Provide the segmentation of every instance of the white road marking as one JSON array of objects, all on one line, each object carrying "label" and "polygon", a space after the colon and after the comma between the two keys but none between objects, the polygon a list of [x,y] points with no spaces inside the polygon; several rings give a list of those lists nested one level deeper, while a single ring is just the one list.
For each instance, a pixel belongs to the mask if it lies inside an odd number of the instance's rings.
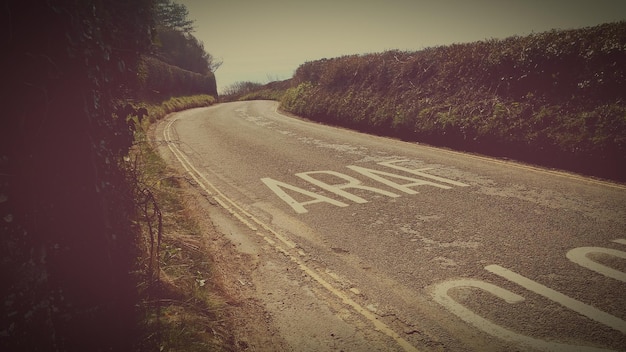
[{"label": "white road marking", "polygon": [[[397,194],[376,188],[362,185],[362,182],[352,177],[338,172],[330,171],[313,171],[309,172],[299,173],[295,175],[323,189],[325,189],[338,195],[360,204],[368,202],[363,198],[344,191],[344,189],[361,189],[385,195],[393,198],[400,197]],[[334,176],[348,182],[344,184],[329,184],[316,179],[310,175],[325,174]]]},{"label": "white road marking", "polygon": [[[359,204],[368,203],[366,199],[348,192],[344,189],[360,189],[388,196],[394,198],[399,197],[399,195],[379,188],[363,185],[361,181],[351,176],[338,172],[326,170],[297,173],[295,175],[316,186]],[[319,203],[326,203],[345,208],[348,204],[333,199],[284,182],[265,177],[260,180],[281,199],[294,209],[298,214],[308,213],[304,206]],[[360,174],[390,187],[411,195],[419,193],[410,187],[427,185],[443,189],[450,189],[451,187],[426,180],[353,165],[349,165],[348,168]],[[408,172],[426,178],[458,186],[468,186],[467,184],[424,173],[424,169],[415,170],[393,165],[391,161],[381,165]],[[313,175],[329,175],[347,182],[340,184],[330,184],[313,177]],[[284,190],[289,190],[311,198],[306,201],[297,201]],[[401,180],[409,183],[400,184],[392,180]]]},{"label": "white road marking", "polygon": [[594,261],[588,257],[588,254],[593,253],[600,253],[609,255],[623,259],[626,259],[626,252],[617,250],[599,247],[578,247],[567,252],[566,257],[575,263],[608,277],[624,282],[626,282],[626,273],[609,267]]},{"label": "white road marking", "polygon": [[[442,185],[428,181],[400,175],[378,170],[376,170],[358,166],[350,165],[348,168],[361,174],[405,193],[410,194],[417,194],[418,192],[408,187],[412,187],[426,185],[432,186],[444,189],[450,189],[451,187]],[[388,178],[399,179],[412,182],[407,184],[399,184],[381,176],[387,176]]]},{"label": "white road marking", "polygon": [[396,161],[381,162],[377,164],[396,169],[417,175],[421,177],[428,178],[439,182],[451,184],[455,186],[466,187],[470,185],[464,183],[437,176],[425,173],[424,171],[431,170],[433,168],[411,169],[396,165],[394,164],[396,163],[408,161],[409,160],[394,160]]},{"label": "white road marking", "polygon": [[490,321],[478,315],[450,297],[448,293],[450,289],[462,287],[477,288],[488,292],[510,304],[514,304],[524,301],[523,297],[501,287],[480,280],[472,279],[461,279],[446,281],[435,285],[432,293],[434,300],[465,322],[491,335],[512,343],[518,344],[524,347],[528,347],[543,351],[556,351],[560,352],[579,351],[611,351],[605,349],[583,346],[570,345],[546,341],[534,338],[514,332]]},{"label": "white road marking", "polygon": [[[262,178],[261,181],[267,186],[280,198],[293,208],[296,212],[300,214],[308,212],[308,210],[303,206],[307,205],[325,202],[340,207],[347,207],[347,204],[319,194],[305,190],[295,186],[269,178]],[[283,188],[299,193],[312,198],[312,200],[301,202],[297,201],[284,191]]]},{"label": "white road marking", "polygon": [[529,290],[545,297],[559,304],[591,319],[626,334],[626,321],[623,320],[563,294],[498,265],[489,265],[484,268],[493,273],[517,284]]}]

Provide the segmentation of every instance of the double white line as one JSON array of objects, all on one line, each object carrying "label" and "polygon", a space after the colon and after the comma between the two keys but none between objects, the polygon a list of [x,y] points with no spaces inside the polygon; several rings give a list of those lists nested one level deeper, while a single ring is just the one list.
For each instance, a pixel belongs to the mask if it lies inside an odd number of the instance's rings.
[{"label": "double white line", "polygon": [[[163,138],[171,152],[196,183],[221,206],[273,247],[279,252],[283,254],[299,267],[302,271],[339,299],[345,304],[351,307],[374,325],[375,329],[394,339],[404,350],[414,352],[418,350],[383,322],[378,319],[376,315],[356,302],[341,290],[333,286],[313,269],[307,266],[299,257],[305,257],[306,253],[293,242],[272,229],[266,224],[242,208],[218,189],[196,168],[185,154],[178,148],[177,144],[171,137],[171,127],[179,119],[173,116],[163,130]],[[298,255],[292,254],[289,250],[296,251]]]}]

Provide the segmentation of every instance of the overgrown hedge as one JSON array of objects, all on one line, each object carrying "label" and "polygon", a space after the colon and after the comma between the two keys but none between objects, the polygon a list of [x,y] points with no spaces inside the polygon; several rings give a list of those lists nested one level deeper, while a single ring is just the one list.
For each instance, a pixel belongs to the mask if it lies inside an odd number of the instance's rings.
[{"label": "overgrown hedge", "polygon": [[431,48],[416,52],[391,51],[377,54],[357,55],[307,62],[298,68],[292,80],[292,87],[282,97],[283,109],[312,119],[411,140],[520,159],[622,180],[626,179],[622,166],[626,161],[626,21],[575,30],[553,31],[526,36]]},{"label": "overgrown hedge", "polygon": [[218,101],[214,96],[208,95],[197,95],[193,96],[187,96],[173,97],[161,102],[154,104],[143,102],[135,102],[131,105],[136,109],[146,109],[148,120],[151,124],[152,123],[162,118],[171,113],[193,108],[210,106],[214,104]]},{"label": "overgrown hedge", "polygon": [[135,85],[137,58],[150,47],[151,0],[98,0],[22,0],[3,3],[1,27],[6,35],[0,38],[3,50],[0,57],[3,74],[0,84],[3,95],[3,116],[0,120],[0,295],[0,351],[130,351],[135,343],[137,325],[136,250],[137,232],[131,220],[135,213],[132,185],[120,165],[133,141],[132,125],[125,119],[137,111],[114,103]]},{"label": "overgrown hedge", "polygon": [[205,75],[185,70],[176,66],[170,65],[153,57],[147,56],[143,56],[140,61],[138,68],[139,91],[142,98],[152,100],[159,100],[174,96],[184,96],[205,94],[216,97],[218,96],[215,75],[210,72]]}]

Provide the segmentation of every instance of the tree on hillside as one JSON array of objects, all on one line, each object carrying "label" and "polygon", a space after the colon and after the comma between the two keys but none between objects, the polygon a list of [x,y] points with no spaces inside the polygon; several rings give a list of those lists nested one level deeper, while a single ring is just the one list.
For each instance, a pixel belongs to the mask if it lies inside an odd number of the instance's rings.
[{"label": "tree on hillside", "polygon": [[216,59],[210,54],[205,51],[203,44],[190,33],[193,32],[193,21],[188,19],[188,11],[185,5],[174,3],[170,0],[157,0],[155,4],[155,36],[156,56],[163,61],[169,64],[177,66],[190,71],[205,74],[216,71],[222,62]]},{"label": "tree on hillside", "polygon": [[205,74],[215,71],[221,65],[221,61],[213,59],[213,56],[205,51],[203,43],[193,36],[193,35],[165,27],[161,27],[157,29],[157,46],[156,55],[163,61],[190,71]]},{"label": "tree on hillside", "polygon": [[252,92],[259,89],[262,85],[261,83],[246,81],[239,81],[241,82],[236,82],[232,84],[226,88],[224,94],[228,96],[242,96]]},{"label": "tree on hillside", "polygon": [[156,0],[155,7],[155,19],[160,26],[188,34],[194,31],[193,21],[188,19],[188,10],[185,5],[174,3],[170,0]]}]

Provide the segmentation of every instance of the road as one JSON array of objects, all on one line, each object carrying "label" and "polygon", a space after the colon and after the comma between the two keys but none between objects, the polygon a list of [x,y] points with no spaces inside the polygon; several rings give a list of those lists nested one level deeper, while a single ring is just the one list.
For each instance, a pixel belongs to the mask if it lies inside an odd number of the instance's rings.
[{"label": "road", "polygon": [[284,259],[284,272],[294,276],[328,305],[329,312],[346,324],[358,326],[353,339],[364,339],[365,345],[353,344],[352,349],[376,349],[405,351],[426,350],[480,351],[527,350],[565,351],[626,350],[626,186],[526,165],[353,132],[282,115],[275,102],[255,101],[222,104],[178,113],[160,123],[157,136],[168,144],[172,162],[185,168],[210,201],[221,205],[248,233]]}]

